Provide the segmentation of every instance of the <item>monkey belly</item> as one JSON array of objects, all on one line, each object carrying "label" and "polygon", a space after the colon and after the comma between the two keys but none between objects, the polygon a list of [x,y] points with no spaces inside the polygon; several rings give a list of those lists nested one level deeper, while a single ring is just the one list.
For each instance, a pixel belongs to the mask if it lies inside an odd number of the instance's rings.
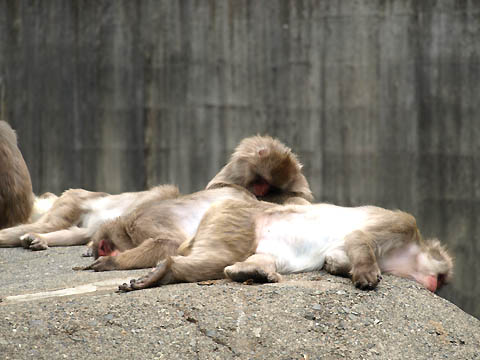
[{"label": "monkey belly", "polygon": [[282,241],[285,239],[278,239],[275,241],[270,241],[267,239],[261,239],[256,250],[256,254],[266,254],[274,256],[277,272],[284,274],[300,272],[305,272],[322,269],[325,261],[325,254],[328,249],[325,242],[324,246],[318,246],[320,242],[297,242],[291,243],[288,241]]},{"label": "monkey belly", "polygon": [[307,221],[292,227],[289,222],[274,222],[261,228],[257,233],[257,238],[258,244],[256,249],[256,253],[267,254],[274,256],[276,264],[277,272],[285,274],[289,273],[309,271],[320,269],[323,267],[327,251],[335,245],[340,239],[330,236],[319,236],[314,226]]},{"label": "monkey belly", "polygon": [[345,208],[327,204],[317,204],[312,206],[293,207],[294,211],[290,212],[269,213],[256,220],[256,232],[257,246],[256,253],[264,253],[274,256],[276,260],[277,272],[284,274],[288,273],[310,271],[323,268],[326,255],[334,253],[336,249],[342,249],[345,236],[349,233],[360,228],[365,216],[362,212],[355,209]]}]

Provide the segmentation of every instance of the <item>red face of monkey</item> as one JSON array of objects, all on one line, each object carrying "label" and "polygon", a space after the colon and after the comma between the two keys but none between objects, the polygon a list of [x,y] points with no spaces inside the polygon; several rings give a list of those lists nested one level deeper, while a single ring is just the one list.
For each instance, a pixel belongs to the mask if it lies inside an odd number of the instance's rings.
[{"label": "red face of monkey", "polygon": [[382,271],[390,273],[401,277],[413,279],[431,291],[435,292],[448,282],[452,276],[451,271],[453,266],[451,258],[442,253],[445,251],[440,245],[437,240],[427,240],[424,249],[414,244],[402,250],[398,251],[382,261],[381,262]]}]

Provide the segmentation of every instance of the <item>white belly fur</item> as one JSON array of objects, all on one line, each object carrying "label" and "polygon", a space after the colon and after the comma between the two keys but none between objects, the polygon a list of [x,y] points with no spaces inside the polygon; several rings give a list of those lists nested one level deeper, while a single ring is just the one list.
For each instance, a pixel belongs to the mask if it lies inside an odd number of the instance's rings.
[{"label": "white belly fur", "polygon": [[122,216],[136,206],[138,202],[141,202],[143,193],[139,193],[140,196],[134,193],[124,193],[122,194],[114,195],[92,199],[87,201],[83,206],[85,213],[79,225],[81,227],[88,228],[92,232],[90,236],[105,222]]},{"label": "white belly fur", "polygon": [[359,208],[347,208],[326,204],[318,204],[313,206],[302,206],[292,207],[295,212],[278,212],[263,214],[256,220],[256,235],[258,242],[256,252],[270,254],[276,258],[277,271],[281,274],[316,270],[323,267],[327,251],[343,246],[344,237],[364,224],[366,216]]}]

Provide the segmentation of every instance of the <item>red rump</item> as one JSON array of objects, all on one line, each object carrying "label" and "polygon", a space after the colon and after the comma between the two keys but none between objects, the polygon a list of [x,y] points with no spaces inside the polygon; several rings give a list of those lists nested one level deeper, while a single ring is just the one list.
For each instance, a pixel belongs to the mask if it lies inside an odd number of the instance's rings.
[{"label": "red rump", "polygon": [[109,256],[113,251],[113,250],[109,242],[104,240],[101,240],[98,247],[98,255],[101,256]]}]

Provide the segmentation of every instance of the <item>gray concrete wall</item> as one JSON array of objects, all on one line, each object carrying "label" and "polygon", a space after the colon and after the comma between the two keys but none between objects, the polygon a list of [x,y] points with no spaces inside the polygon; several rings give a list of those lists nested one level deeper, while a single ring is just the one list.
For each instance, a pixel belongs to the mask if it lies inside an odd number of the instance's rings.
[{"label": "gray concrete wall", "polygon": [[296,1],[0,1],[0,115],[17,129],[22,150],[31,171],[35,190],[57,192],[73,186],[112,192],[138,190],[157,183],[177,183],[184,193],[201,189],[224,164],[235,145],[245,136],[268,133],[281,139],[299,154],[317,200],[346,205],[374,204],[413,212],[425,236],[437,236],[447,243],[457,258],[455,283],[441,294],[476,316],[480,316],[480,250],[479,246],[480,192],[480,1],[432,0]]}]

